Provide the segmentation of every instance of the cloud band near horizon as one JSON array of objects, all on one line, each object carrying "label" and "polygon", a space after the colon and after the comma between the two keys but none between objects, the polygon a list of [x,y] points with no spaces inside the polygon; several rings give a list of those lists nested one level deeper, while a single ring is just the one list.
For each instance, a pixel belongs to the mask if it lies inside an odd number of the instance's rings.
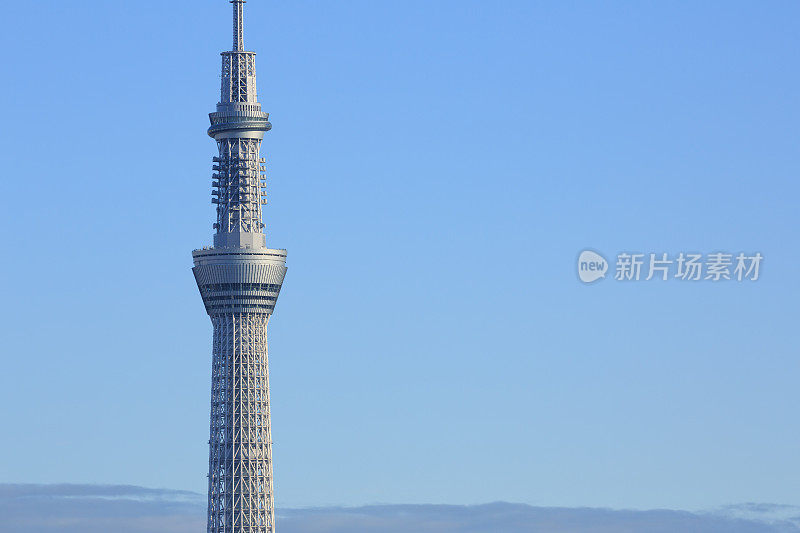
[{"label": "cloud band near horizon", "polygon": [[[697,533],[800,533],[800,508],[765,504],[734,505],[714,512],[703,513],[669,510],[638,511],[582,508],[556,508],[504,503],[470,506],[442,505],[381,505],[349,508],[335,507],[279,510],[277,520],[281,533],[396,533],[412,531],[419,533],[519,533],[543,532],[552,533],[671,533],[682,530]],[[0,484],[0,532],[29,533],[104,533],[111,531],[118,533],[195,533],[205,528],[205,497],[193,492],[165,489],[150,489],[137,486]]]}]

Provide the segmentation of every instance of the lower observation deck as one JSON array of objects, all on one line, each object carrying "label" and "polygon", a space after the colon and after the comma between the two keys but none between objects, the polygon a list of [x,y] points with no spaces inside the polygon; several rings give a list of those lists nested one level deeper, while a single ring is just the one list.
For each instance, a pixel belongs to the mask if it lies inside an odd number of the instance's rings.
[{"label": "lower observation deck", "polygon": [[271,315],[278,298],[286,270],[286,250],[262,248],[215,249],[211,248],[193,251],[194,265],[193,271],[208,315],[253,313]]}]

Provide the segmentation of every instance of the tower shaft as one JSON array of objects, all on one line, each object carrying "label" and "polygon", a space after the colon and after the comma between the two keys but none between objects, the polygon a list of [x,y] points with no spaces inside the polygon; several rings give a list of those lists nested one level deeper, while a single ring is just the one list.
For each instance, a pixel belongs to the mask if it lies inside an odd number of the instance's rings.
[{"label": "tower shaft", "polygon": [[264,132],[271,130],[269,115],[261,111],[256,92],[255,52],[243,51],[243,0],[231,0],[233,7],[234,42],[232,51],[222,53],[222,81],[220,102],[209,116],[211,124],[208,133],[217,143],[219,154],[213,159],[212,202],[216,207],[214,246],[193,251],[195,279],[213,327],[212,373],[208,489],[208,533],[275,533],[275,524],[267,335],[267,325],[274,309],[286,271],[286,251],[267,248],[261,207],[265,202],[265,160],[259,155]]},{"label": "tower shaft", "polygon": [[213,316],[214,336],[212,371],[212,417],[210,446],[208,532],[251,532],[274,531],[274,513],[272,491],[271,439],[267,342],[266,338],[268,314],[234,313]]}]

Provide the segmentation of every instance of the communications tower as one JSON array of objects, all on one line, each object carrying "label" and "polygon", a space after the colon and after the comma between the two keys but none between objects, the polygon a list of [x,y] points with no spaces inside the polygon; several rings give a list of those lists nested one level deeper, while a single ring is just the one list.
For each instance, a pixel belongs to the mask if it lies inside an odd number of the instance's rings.
[{"label": "communications tower", "polygon": [[274,533],[275,526],[267,335],[267,325],[277,300],[286,271],[286,250],[267,248],[261,206],[265,204],[265,159],[260,157],[261,140],[271,125],[257,100],[256,85],[255,52],[244,50],[243,15],[244,0],[230,0],[233,7],[233,50],[222,53],[221,98],[210,118],[208,134],[217,141],[219,155],[213,159],[212,203],[216,205],[213,246],[193,251],[194,275],[213,328],[213,344],[208,489],[208,533]]}]

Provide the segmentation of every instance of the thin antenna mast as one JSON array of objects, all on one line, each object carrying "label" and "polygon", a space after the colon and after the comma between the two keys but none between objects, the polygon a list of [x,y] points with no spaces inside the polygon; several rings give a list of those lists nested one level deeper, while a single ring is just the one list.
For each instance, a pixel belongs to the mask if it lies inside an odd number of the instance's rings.
[{"label": "thin antenna mast", "polygon": [[248,0],[229,0],[233,5],[233,51],[243,51],[244,49],[243,11],[243,5]]}]

